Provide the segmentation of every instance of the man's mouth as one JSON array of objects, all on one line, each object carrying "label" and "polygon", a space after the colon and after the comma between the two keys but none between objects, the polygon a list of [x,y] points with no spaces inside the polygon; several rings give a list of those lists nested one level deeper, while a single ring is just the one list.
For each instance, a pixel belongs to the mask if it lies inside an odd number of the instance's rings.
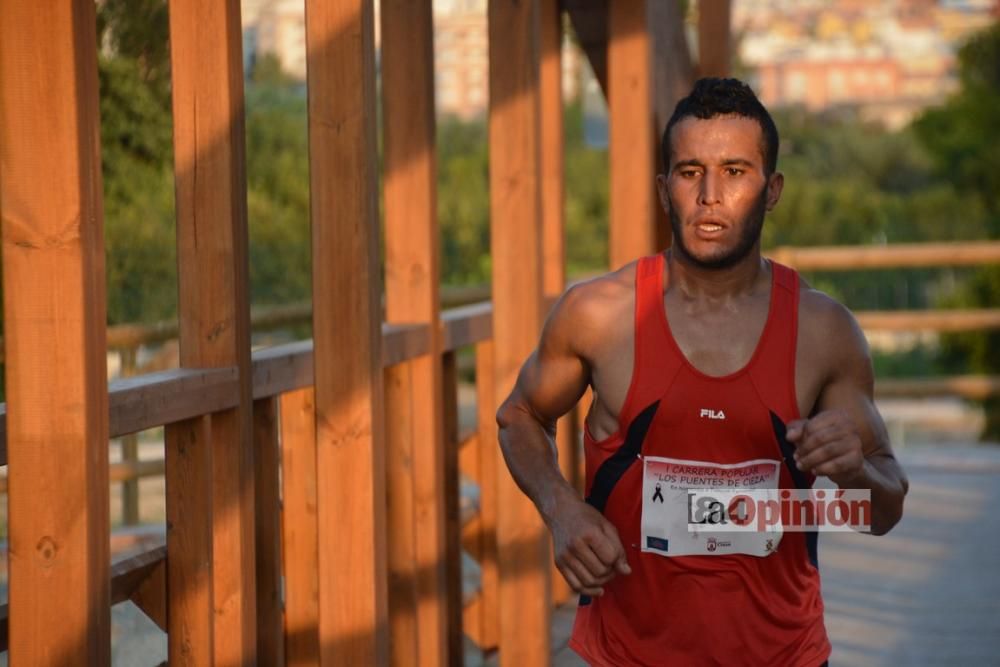
[{"label": "man's mouth", "polygon": [[725,231],[726,226],[715,220],[703,220],[698,222],[694,225],[697,236],[702,239],[709,240],[721,235]]}]

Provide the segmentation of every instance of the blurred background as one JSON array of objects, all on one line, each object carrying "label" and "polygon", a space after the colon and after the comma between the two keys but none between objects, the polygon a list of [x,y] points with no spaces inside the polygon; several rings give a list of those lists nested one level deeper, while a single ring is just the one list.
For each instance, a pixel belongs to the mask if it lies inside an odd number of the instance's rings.
[{"label": "blurred background", "polygon": [[[765,252],[775,247],[827,245],[874,246],[912,242],[997,240],[1000,229],[1000,0],[732,0],[735,76],[748,81],[775,117],[781,137],[779,168],[786,176],[785,193],[763,228]],[[829,623],[842,664],[917,664],[919,640],[939,647],[962,631],[935,632],[961,613],[987,618],[935,664],[999,664],[995,576],[967,583],[974,601],[992,590],[990,601],[958,610],[946,603],[955,569],[992,569],[982,559],[1000,548],[996,535],[975,527],[982,516],[954,508],[991,507],[1000,499],[1000,397],[886,400],[879,401],[895,443],[924,490],[915,498],[917,518],[899,551],[854,552],[840,545],[843,582],[853,581],[853,594],[828,599]],[[121,337],[110,336],[109,368],[112,378],[176,366],[177,294],[167,0],[97,0],[109,322]],[[257,313],[255,343],[261,345],[310,337],[311,277],[305,68],[306,51],[302,0],[242,0],[246,105],[246,137],[252,303]],[[486,0],[435,0],[438,208],[441,231],[441,282],[444,305],[487,299],[490,274],[487,128],[488,86]],[[607,114],[602,93],[567,21],[563,58],[565,116],[567,265],[570,279],[606,270],[608,263],[608,184]],[[907,310],[997,307],[1000,302],[1000,265],[974,267],[805,272],[808,280],[855,310]],[[1000,376],[1000,331],[868,333],[879,380],[976,374]],[[862,597],[911,559],[924,568],[947,562],[938,579],[903,580],[938,595],[903,653],[878,653],[893,631],[883,623],[906,611],[906,596]],[[135,535],[163,530],[163,478],[153,473],[113,485],[112,520]],[[113,461],[162,461],[162,431],[158,429],[113,442]],[[116,652],[119,664],[147,664],[134,656],[156,653],[162,636],[149,630],[149,643]],[[697,1],[683,2],[691,48],[697,49]],[[958,517],[973,523],[947,539],[944,524]],[[940,552],[945,540],[969,542],[969,553]],[[137,637],[128,624],[143,620],[118,618],[118,632]],[[473,415],[472,390],[466,386],[462,414]],[[6,500],[0,506],[0,530],[6,533]]]}]

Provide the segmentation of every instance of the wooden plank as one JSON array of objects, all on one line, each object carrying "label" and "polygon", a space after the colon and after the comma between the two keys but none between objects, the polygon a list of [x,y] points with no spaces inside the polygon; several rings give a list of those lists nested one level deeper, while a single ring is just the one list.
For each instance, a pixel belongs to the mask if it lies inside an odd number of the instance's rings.
[{"label": "wooden plank", "polygon": [[441,315],[442,339],[442,351],[452,351],[464,346],[471,345],[490,339],[493,333],[493,305],[491,301],[479,303],[446,310]]},{"label": "wooden plank", "polygon": [[284,647],[281,569],[281,505],[279,474],[280,464],[277,401],[275,397],[255,401],[253,405],[253,437],[254,443],[255,491],[256,621],[257,657],[260,664],[284,665]]},{"label": "wooden plank", "polygon": [[282,530],[282,560],[284,564],[285,590],[285,660],[288,667],[303,667],[317,664],[319,659],[319,638],[318,629],[319,607],[317,535],[316,440],[314,390],[310,387],[283,394],[279,399],[283,511]]},{"label": "wooden plank", "polygon": [[313,341],[309,339],[270,347],[255,351],[252,357],[253,391],[254,401],[312,386],[314,379]]},{"label": "wooden plank", "polygon": [[[169,504],[185,504],[184,478],[171,478],[171,471],[186,467],[170,465],[169,454],[191,457],[191,464],[209,465],[211,490],[198,512],[211,514],[211,566],[209,585],[212,661],[217,664],[251,664],[256,662],[256,638],[252,423],[252,389],[250,369],[250,323],[248,273],[243,80],[240,1],[206,3],[199,0],[172,0],[170,4],[170,33],[178,258],[180,363],[182,367],[237,367],[239,371],[239,406],[213,415],[206,428],[184,428],[184,435],[168,433],[168,484],[174,490],[166,499],[174,524],[168,534],[169,580],[194,576],[177,571],[170,539],[186,529],[180,523],[195,521],[193,546],[200,549],[203,527],[187,513],[171,512]],[[172,663],[185,638],[175,636],[172,602],[168,637]],[[202,620],[205,611],[199,609],[186,625]],[[191,563],[202,568],[201,553]],[[210,450],[207,456],[190,452],[199,449]]]},{"label": "wooden plank", "polygon": [[[235,369],[184,370],[177,369],[111,382],[109,386],[109,437],[115,437],[199,415],[207,411],[218,410],[233,406],[235,402],[236,373]],[[0,465],[7,465],[7,405],[0,402]]]},{"label": "wooden plank", "polygon": [[164,545],[157,554],[160,558],[155,565],[152,570],[132,592],[129,598],[151,620],[165,633],[168,629],[167,606],[166,568],[165,555],[166,549]]},{"label": "wooden plank", "polygon": [[[393,582],[402,587],[392,610],[399,620],[393,619],[393,664],[443,665],[462,659],[460,624],[457,645],[449,643],[445,552],[444,437],[441,408],[441,349],[439,281],[439,228],[437,223],[433,31],[432,1],[383,0],[381,6],[382,49],[381,56],[384,150],[386,318],[389,323],[423,323],[431,334],[427,354],[410,361],[408,370],[393,377],[394,391],[387,391],[386,415],[390,415],[389,461],[390,559],[395,560]],[[419,574],[413,591],[401,580],[414,565]],[[416,613],[416,625],[405,622],[410,613]],[[405,488],[410,490],[410,499],[399,497]],[[400,469],[400,462],[408,459],[412,466]],[[406,655],[417,636],[416,651]],[[394,508],[401,512],[400,518],[391,516]],[[412,528],[402,526],[408,517]],[[412,611],[403,605],[416,605]]]},{"label": "wooden plank", "polygon": [[[539,9],[537,1],[493,2],[489,4],[490,113],[489,118],[491,217],[491,245],[493,264],[495,399],[508,396],[520,367],[535,345],[540,331],[542,307],[539,64]],[[548,663],[550,655],[549,621],[550,617],[549,590],[550,557],[549,540],[541,520],[529,499],[521,493],[505,467],[499,474],[497,532],[500,581],[500,665],[524,667]]]},{"label": "wooden plank", "polygon": [[[562,17],[559,0],[541,0],[541,48],[540,71],[542,203],[543,294],[547,297],[558,298],[565,288],[564,159],[561,44],[562,40]],[[569,466],[574,458],[572,418],[568,416],[558,421],[556,442],[560,466]],[[552,564],[552,599],[555,607],[569,600],[571,590]]]},{"label": "wooden plank", "polygon": [[610,88],[608,92],[609,128],[610,205],[609,228],[609,260],[612,269],[617,269],[641,256],[654,252],[656,240],[655,154],[656,142],[654,135],[651,54],[650,38],[647,28],[647,0],[623,0],[609,4],[608,72]]},{"label": "wooden plank", "polygon": [[951,332],[978,331],[1000,328],[1000,308],[992,309],[964,309],[917,311],[855,311],[854,313],[860,326],[866,331],[918,331]]},{"label": "wooden plank", "polygon": [[110,663],[108,427],[105,334],[106,321],[103,219],[94,2],[79,0],[72,2],[0,2],[0,215],[2,219],[6,395],[11,397],[7,428],[11,474],[9,502],[11,557],[9,562],[10,658],[21,665],[104,664]]},{"label": "wooden plank", "polygon": [[318,532],[320,609],[319,620],[321,664],[385,665],[388,657],[385,533],[384,429],[379,296],[381,292],[378,255],[377,167],[373,10],[371,0],[306,0],[311,219],[313,245],[313,315],[317,449]]},{"label": "wooden plank", "polygon": [[608,67],[607,63],[608,25],[608,0],[563,0],[564,7],[571,20],[572,26],[580,46],[587,58],[595,77],[607,100],[608,96]]},{"label": "wooden plank", "polygon": [[[164,474],[164,460],[147,460],[130,462],[114,463],[109,465],[108,481],[112,483],[125,481],[160,475]],[[8,475],[0,476],[0,495],[8,492]]]},{"label": "wooden plank", "polygon": [[131,599],[145,582],[155,574],[165,561],[167,553],[165,544],[161,541],[157,544],[142,552],[116,562],[111,566],[110,571],[111,592],[110,601],[112,605]]},{"label": "wooden plank", "polygon": [[729,77],[731,68],[731,0],[700,0],[698,4],[698,45],[699,57],[698,72],[700,77]]},{"label": "wooden plank", "polygon": [[[152,601],[152,594],[143,590],[147,585],[152,587],[165,585],[165,579],[163,575],[166,556],[166,547],[161,543],[145,551],[112,564],[109,574],[109,606],[131,599],[139,598],[136,604],[158,624],[164,619]],[[9,647],[9,605],[5,603],[0,606],[0,651],[7,651]],[[165,611],[165,596],[161,602]]]},{"label": "wooden plank", "polygon": [[958,396],[972,400],[982,400],[1000,393],[1000,376],[963,375],[948,377],[929,377],[886,379],[878,378],[875,383],[875,392],[877,398],[919,398],[949,396]]},{"label": "wooden plank", "polygon": [[543,294],[558,297],[565,288],[566,259],[565,244],[565,210],[564,143],[561,52],[562,40],[562,17],[559,0],[540,0],[540,81],[539,92],[541,121],[540,150],[541,172]]},{"label": "wooden plank", "polygon": [[[695,74],[688,43],[682,3],[668,2],[647,2],[647,25],[649,32],[653,89],[652,98],[655,119],[654,136],[657,143],[678,101],[689,93],[695,80]],[[665,235],[669,242],[669,224]],[[659,147],[658,142],[656,153],[659,159]],[[658,233],[663,235],[664,231],[658,228]],[[666,247],[658,244],[657,248]]]},{"label": "wooden plank", "polygon": [[442,373],[443,427],[444,433],[443,458],[444,472],[442,481],[445,511],[444,560],[446,576],[447,643],[448,665],[463,665],[463,611],[461,539],[462,527],[460,513],[460,495],[458,456],[458,381],[456,352],[447,352],[441,358]]},{"label": "wooden plank", "polygon": [[110,383],[110,436],[115,437],[235,407],[238,403],[238,370],[234,366],[205,369],[176,369],[116,380]]},{"label": "wooden plank", "polygon": [[[593,392],[592,388],[588,386],[576,407],[576,427],[581,439],[584,435],[586,430],[586,418],[593,401]],[[575,486],[582,496],[585,494],[586,468],[585,452],[581,451],[581,456],[578,458],[576,467]]]},{"label": "wooden plank", "polygon": [[[122,521],[125,525],[135,525],[139,523],[139,491],[138,480],[134,479],[124,480],[121,489]],[[138,438],[136,433],[125,435],[120,441],[121,455],[121,461],[128,463],[133,463],[139,460]],[[136,348],[129,348],[122,351],[121,356],[121,374],[126,377],[135,375],[136,363]]]},{"label": "wooden plank", "polygon": [[475,601],[465,609],[464,620],[470,637],[482,650],[493,650],[499,644],[499,575],[497,557],[496,523],[497,517],[499,461],[495,412],[494,346],[491,340],[476,345],[476,378],[478,435],[474,442],[475,477],[479,485],[479,511],[477,516],[465,529],[467,549],[480,565],[480,594]]},{"label": "wooden plank", "polygon": [[983,264],[1000,263],[1000,241],[983,241],[970,242],[951,242],[900,244],[865,246],[848,246],[778,247],[766,253],[777,261],[803,271],[830,271],[948,266],[971,266]]},{"label": "wooden plank", "polygon": [[[304,340],[270,347],[255,351],[252,356],[253,392],[254,400],[313,385],[313,340]],[[431,335],[428,324],[393,324],[383,323],[382,328],[382,366],[392,366],[428,353]]]},{"label": "wooden plank", "polygon": [[390,462],[386,471],[387,528],[389,546],[387,554],[390,649],[390,664],[399,667],[419,664],[419,648],[422,638],[419,633],[417,613],[419,600],[416,544],[415,479],[415,434],[413,428],[413,384],[411,364],[402,364],[385,369],[386,433],[386,459]]},{"label": "wooden plank", "polygon": [[213,534],[212,509],[212,458],[209,417],[197,417],[169,425],[165,430],[165,460],[167,544],[168,640],[168,656],[171,664],[198,666],[213,664],[214,638],[212,579],[214,568],[212,542]]}]

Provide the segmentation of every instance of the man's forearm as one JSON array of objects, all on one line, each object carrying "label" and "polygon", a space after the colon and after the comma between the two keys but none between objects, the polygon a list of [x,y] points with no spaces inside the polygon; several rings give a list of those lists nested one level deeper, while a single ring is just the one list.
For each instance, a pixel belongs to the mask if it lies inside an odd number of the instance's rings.
[{"label": "man's forearm", "polygon": [[902,516],[904,498],[908,489],[908,483],[896,459],[890,456],[871,456],[865,459],[862,471],[852,478],[843,480],[835,480],[841,488],[867,489],[871,491],[872,522],[871,529],[873,535],[883,535],[896,525]]},{"label": "man's forearm", "polygon": [[498,416],[500,446],[506,463],[519,487],[534,503],[544,518],[548,520],[558,502],[568,494],[579,496],[560,471],[553,435],[533,417],[517,408],[508,407],[501,410]]}]

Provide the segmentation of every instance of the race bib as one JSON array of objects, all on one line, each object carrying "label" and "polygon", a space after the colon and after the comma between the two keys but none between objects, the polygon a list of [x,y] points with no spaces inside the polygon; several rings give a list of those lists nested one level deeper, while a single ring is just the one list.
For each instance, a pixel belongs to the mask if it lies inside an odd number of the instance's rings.
[{"label": "race bib", "polygon": [[724,464],[650,456],[643,459],[643,496],[641,522],[641,550],[668,557],[698,555],[722,555],[743,554],[763,557],[775,552],[783,534],[780,520],[760,531],[733,530],[728,511],[706,512],[703,504],[695,506],[693,501],[702,501],[708,493],[690,494],[690,490],[730,492],[737,490],[753,490],[753,497],[778,500],[780,461],[759,459],[733,464]]}]

